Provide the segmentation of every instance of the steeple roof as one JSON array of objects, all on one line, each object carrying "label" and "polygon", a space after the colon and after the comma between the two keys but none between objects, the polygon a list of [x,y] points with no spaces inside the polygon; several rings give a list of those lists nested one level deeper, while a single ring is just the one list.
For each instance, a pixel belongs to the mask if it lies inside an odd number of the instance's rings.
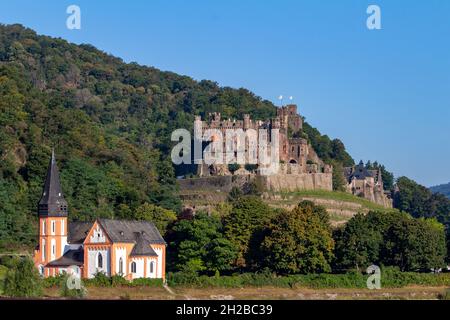
[{"label": "steeple roof", "polygon": [[52,150],[52,154],[50,162],[48,167],[46,179],[43,190],[42,196],[39,202],[38,208],[39,216],[67,216],[67,202],[64,198],[60,182],[59,175],[59,171],[56,162],[55,157],[54,150]]}]

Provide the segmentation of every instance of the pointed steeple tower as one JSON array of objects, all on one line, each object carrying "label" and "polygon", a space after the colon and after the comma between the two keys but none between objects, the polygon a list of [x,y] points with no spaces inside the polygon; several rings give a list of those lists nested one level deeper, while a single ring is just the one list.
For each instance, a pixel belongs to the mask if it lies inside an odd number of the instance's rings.
[{"label": "pointed steeple tower", "polygon": [[38,213],[40,217],[67,217],[67,202],[64,198],[60,182],[59,175],[59,171],[56,163],[54,151],[52,148],[52,156],[48,167],[46,179],[43,191],[42,197],[39,202],[38,209]]}]

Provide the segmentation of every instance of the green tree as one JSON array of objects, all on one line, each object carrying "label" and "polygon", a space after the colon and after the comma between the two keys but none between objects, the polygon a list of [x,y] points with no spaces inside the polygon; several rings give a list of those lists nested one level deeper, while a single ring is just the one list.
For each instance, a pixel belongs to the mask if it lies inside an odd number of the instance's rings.
[{"label": "green tree", "polygon": [[165,209],[149,203],[145,203],[137,208],[135,213],[134,218],[138,220],[144,220],[153,222],[163,236],[167,231],[168,226],[175,221],[177,217],[176,213],[170,210]]},{"label": "green tree", "polygon": [[172,269],[178,271],[191,272],[206,271],[210,272],[230,270],[232,266],[232,262],[236,256],[236,250],[232,243],[223,237],[222,223],[218,217],[214,216],[209,216],[204,213],[198,213],[192,220],[180,220],[175,223],[173,230],[168,237],[169,249],[168,261]]},{"label": "green tree", "polygon": [[439,268],[443,266],[446,253],[446,248],[444,226],[434,219],[415,219],[405,213],[393,212],[370,212],[366,215],[359,214],[351,218],[343,229],[334,233],[336,245],[335,253],[336,257],[335,264],[337,269],[344,269],[355,268],[359,270],[364,269],[373,264],[398,267],[403,271],[415,271],[423,269]]},{"label": "green tree", "polygon": [[13,297],[29,298],[30,297],[38,297],[42,295],[42,280],[31,258],[23,258],[16,263],[15,268],[9,270],[4,281],[4,288],[3,292],[6,296]]},{"label": "green tree", "polygon": [[440,268],[445,266],[446,248],[445,234],[443,225],[432,219],[414,219],[403,215],[392,224],[386,233],[383,247],[385,264],[398,266],[403,271],[417,271],[423,269],[427,270]]},{"label": "green tree", "polygon": [[273,210],[259,198],[254,196],[241,196],[232,202],[233,207],[230,214],[224,218],[224,229],[225,237],[233,243],[236,248],[238,248],[238,254],[236,262],[236,266],[243,267],[247,266],[246,259],[249,252],[249,243],[254,231],[263,227],[269,221],[273,214]]},{"label": "green tree", "polygon": [[341,163],[334,161],[333,162],[332,185],[334,191],[338,191],[345,192],[346,190],[346,181],[344,175],[344,171]]},{"label": "green tree", "polygon": [[325,208],[319,206],[315,206],[312,202],[304,201],[291,211],[277,216],[272,220],[267,229],[267,234],[262,243],[261,248],[265,255],[265,264],[273,270],[279,273],[307,273],[330,272],[331,268],[330,264],[333,257],[334,242],[332,237],[331,228]]},{"label": "green tree", "polygon": [[381,264],[380,250],[383,244],[385,232],[392,220],[391,215],[381,212],[370,212],[365,215],[360,213],[354,216],[347,222],[345,226],[334,233],[335,244],[335,264],[337,269],[355,269],[359,271],[363,270],[372,264]]}]

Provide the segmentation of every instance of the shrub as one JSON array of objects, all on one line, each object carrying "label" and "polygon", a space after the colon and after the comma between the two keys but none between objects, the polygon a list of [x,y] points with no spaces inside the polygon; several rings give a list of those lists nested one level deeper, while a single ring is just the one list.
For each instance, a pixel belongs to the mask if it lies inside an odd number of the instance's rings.
[{"label": "shrub", "polygon": [[[343,274],[299,274],[284,276],[278,276],[269,272],[265,271],[260,273],[247,273],[229,276],[209,277],[204,275],[197,276],[180,272],[168,274],[168,282],[169,286],[196,287],[202,288],[209,287],[235,288],[250,287],[260,287],[267,286],[291,288],[300,287],[305,287],[314,289],[329,288],[366,288],[368,275],[356,271]],[[446,286],[450,285],[450,274],[442,274],[402,272],[397,268],[388,267],[381,270],[381,283],[382,287],[395,288],[404,287],[408,285],[439,286]]]},{"label": "shrub", "polygon": [[87,291],[85,287],[83,285],[80,278],[79,287],[77,288],[71,288],[69,285],[70,282],[68,282],[69,278],[69,275],[65,274],[60,277],[60,294],[62,297],[73,298],[83,298],[87,295]]},{"label": "shrub", "polygon": [[18,261],[15,269],[9,269],[6,275],[4,282],[4,288],[3,292],[6,296],[15,297],[38,297],[42,295],[42,280],[39,274],[37,269],[34,265],[33,261],[29,258],[25,258]]},{"label": "shrub", "polygon": [[142,278],[137,278],[139,279],[135,279],[131,282],[128,282],[127,285],[132,286],[140,286],[157,287],[161,287],[163,286],[163,282],[162,279],[158,279]]}]

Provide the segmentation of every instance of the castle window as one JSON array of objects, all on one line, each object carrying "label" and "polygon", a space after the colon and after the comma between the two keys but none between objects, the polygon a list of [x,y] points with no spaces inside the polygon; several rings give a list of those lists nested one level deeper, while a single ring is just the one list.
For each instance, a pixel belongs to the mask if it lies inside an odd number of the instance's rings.
[{"label": "castle window", "polygon": [[123,261],[122,256],[119,260],[119,274],[122,275],[123,275]]},{"label": "castle window", "polygon": [[103,268],[103,257],[101,253],[98,253],[97,262],[97,267],[99,268]]},{"label": "castle window", "polygon": [[154,271],[154,264],[153,260],[150,264],[150,273],[153,273]]},{"label": "castle window", "polygon": [[47,221],[43,220],[42,225],[42,235],[45,235],[46,233],[46,222]]},{"label": "castle window", "polygon": [[131,271],[132,273],[136,273],[136,262],[132,262],[131,265]]},{"label": "castle window", "polygon": [[56,229],[56,222],[54,221],[53,220],[51,224],[52,226],[52,234],[54,234]]}]

